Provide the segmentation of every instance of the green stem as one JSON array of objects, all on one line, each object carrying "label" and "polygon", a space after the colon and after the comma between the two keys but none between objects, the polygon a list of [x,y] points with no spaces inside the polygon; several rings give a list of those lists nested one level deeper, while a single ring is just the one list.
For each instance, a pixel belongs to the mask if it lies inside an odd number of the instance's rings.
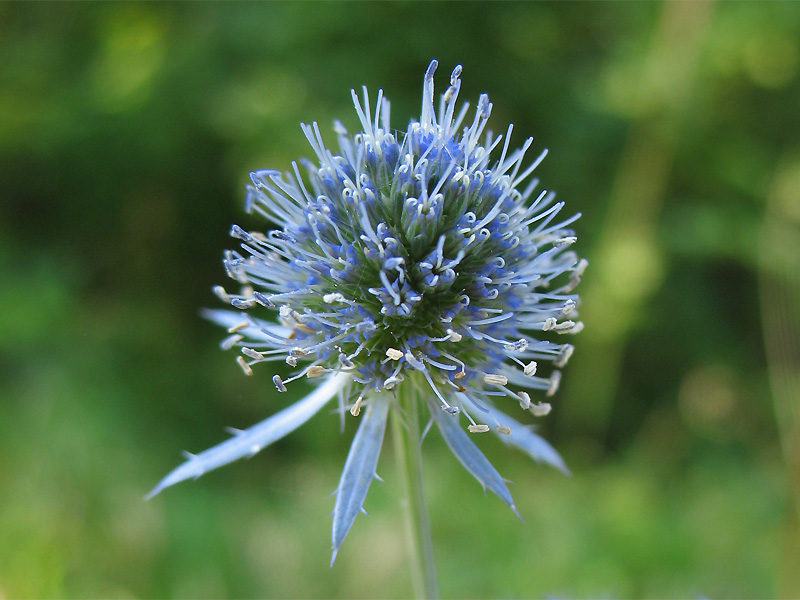
[{"label": "green stem", "polygon": [[393,414],[393,434],[398,470],[403,482],[405,516],[409,558],[415,595],[419,598],[438,599],[438,592],[430,527],[424,496],[421,457],[421,445],[418,410],[420,401],[413,381],[407,381],[399,385],[398,394],[399,410]]}]

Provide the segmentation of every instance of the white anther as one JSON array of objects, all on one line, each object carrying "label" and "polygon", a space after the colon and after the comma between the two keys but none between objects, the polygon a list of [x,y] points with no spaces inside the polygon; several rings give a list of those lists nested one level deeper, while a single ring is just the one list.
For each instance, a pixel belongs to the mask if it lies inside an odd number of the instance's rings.
[{"label": "white anther", "polygon": [[507,385],[508,381],[507,377],[502,375],[496,374],[486,374],[483,378],[484,382],[491,385],[500,385],[502,386]]},{"label": "white anther", "polygon": [[532,361],[523,367],[523,372],[526,377],[532,377],[536,372],[538,364],[534,361]]},{"label": "white anther", "polygon": [[292,367],[296,367],[297,365],[297,358],[293,356],[289,355],[290,356],[287,356],[285,360],[286,364],[287,364]]},{"label": "white anther", "polygon": [[465,371],[462,370],[454,375],[455,380],[456,379],[460,379],[466,376],[466,375]]},{"label": "white anther", "polygon": [[243,339],[243,336],[239,334],[235,334],[229,336],[222,340],[220,346],[222,350],[228,350],[234,346]]},{"label": "white anther", "polygon": [[313,378],[322,376],[326,373],[326,369],[319,365],[313,365],[308,368],[305,373],[308,378]]},{"label": "white anther", "polygon": [[362,396],[359,396],[356,401],[350,409],[350,412],[353,417],[358,417],[360,413],[361,409],[361,406],[363,398]]},{"label": "white anther", "polygon": [[237,361],[240,366],[245,374],[245,375],[250,376],[254,375],[252,370],[245,360],[243,356],[239,355],[241,356],[237,356]]},{"label": "white anther", "polygon": [[560,383],[561,377],[561,372],[556,370],[551,375],[548,389],[545,396],[549,397],[553,396],[557,391]]},{"label": "white anther", "polygon": [[222,285],[217,285],[212,288],[213,293],[220,299],[225,303],[229,304],[231,299]]},{"label": "white anther", "polygon": [[523,338],[515,342],[505,345],[505,350],[509,352],[522,351],[526,350],[529,344],[528,340]]},{"label": "white anther", "polygon": [[563,333],[576,334],[582,331],[584,327],[584,322],[580,321],[574,324],[572,328],[561,333]]},{"label": "white anther", "polygon": [[297,358],[305,356],[307,353],[303,348],[297,347],[295,347],[290,350],[290,355],[293,357]]},{"label": "white anther", "polygon": [[273,376],[272,380],[279,392],[284,392],[288,391],[280,376],[276,374],[276,375]]},{"label": "white anther", "polygon": [[247,347],[243,347],[241,351],[245,355],[253,359],[258,360],[264,360],[264,355],[254,349]]},{"label": "white anther", "polygon": [[562,238],[553,241],[553,247],[557,248],[573,244],[577,241],[577,237],[573,236],[570,236]]},{"label": "white anther", "polygon": [[338,302],[344,302],[345,298],[342,294],[338,293],[328,293],[323,296],[323,302],[330,304]]},{"label": "white anther", "polygon": [[566,333],[571,331],[575,326],[576,322],[569,320],[556,324],[553,328],[555,332],[562,333]]},{"label": "white anther", "polygon": [[535,417],[540,417],[548,415],[551,411],[552,406],[548,403],[544,403],[540,402],[530,406],[530,411]]},{"label": "white anther", "polygon": [[395,387],[398,383],[402,381],[402,379],[396,376],[392,376],[388,378],[383,382],[384,388],[385,389],[389,390]]},{"label": "white anther", "polygon": [[399,350],[392,348],[390,348],[386,350],[386,356],[390,358],[392,360],[398,360],[402,358],[403,356],[403,352]]},{"label": "white anther", "polygon": [[550,317],[545,320],[545,321],[542,327],[542,331],[547,331],[552,329],[557,325],[557,321],[554,317]]},{"label": "white anther", "polygon": [[502,434],[509,435],[511,432],[511,428],[507,426],[499,425],[495,426],[495,431]]},{"label": "white anther", "polygon": [[231,305],[241,310],[245,310],[250,308],[255,305],[255,300],[251,299],[243,299],[235,298],[231,300]]},{"label": "white anther", "polygon": [[575,301],[571,299],[570,299],[565,302],[563,308],[562,306],[561,314],[564,315],[568,314],[573,310],[575,309],[576,305]]},{"label": "white anther", "polygon": [[247,321],[243,321],[238,324],[228,328],[228,333],[235,333],[244,329],[250,326],[250,323]]},{"label": "white anther", "polygon": [[467,430],[471,433],[484,433],[490,430],[489,426],[484,424],[477,424],[473,425],[469,425]]},{"label": "white anther", "polygon": [[574,348],[571,344],[564,344],[559,354],[554,361],[554,365],[558,367],[564,367],[571,356],[573,354]]},{"label": "white anther", "polygon": [[531,402],[530,395],[524,391],[517,392],[520,399],[520,407],[523,409],[527,409],[531,407]]},{"label": "white anther", "polygon": [[462,340],[463,336],[459,333],[452,329],[448,329],[447,332],[450,341],[453,342],[458,342]]}]

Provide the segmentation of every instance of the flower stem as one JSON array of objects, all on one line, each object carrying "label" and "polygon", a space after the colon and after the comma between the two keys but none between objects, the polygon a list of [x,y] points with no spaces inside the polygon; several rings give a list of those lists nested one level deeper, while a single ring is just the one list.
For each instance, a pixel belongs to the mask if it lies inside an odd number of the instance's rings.
[{"label": "flower stem", "polygon": [[430,527],[424,496],[421,457],[421,445],[418,410],[421,401],[418,397],[417,388],[412,381],[407,381],[398,388],[398,400],[401,410],[393,413],[393,434],[398,470],[403,481],[406,530],[410,567],[416,598],[438,598],[438,592]]}]

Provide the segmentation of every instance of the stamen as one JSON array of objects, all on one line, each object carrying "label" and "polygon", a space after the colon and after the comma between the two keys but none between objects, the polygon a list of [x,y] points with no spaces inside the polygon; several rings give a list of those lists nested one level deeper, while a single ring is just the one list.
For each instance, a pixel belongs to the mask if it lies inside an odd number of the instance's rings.
[{"label": "stamen", "polygon": [[280,376],[276,374],[276,375],[273,376],[272,380],[279,392],[284,392],[288,391]]},{"label": "stamen", "polygon": [[530,406],[530,410],[533,415],[537,417],[545,416],[551,412],[551,405],[548,403],[544,403],[540,402]]},{"label": "stamen", "polygon": [[532,377],[536,372],[538,364],[534,361],[532,361],[524,366],[523,372],[526,377]]},{"label": "stamen", "polygon": [[484,433],[490,431],[490,426],[483,424],[477,424],[473,425],[469,425],[467,430],[471,433]]},{"label": "stamen", "polygon": [[252,376],[253,372],[251,368],[242,355],[237,356],[237,361],[244,373],[248,376]]},{"label": "stamen", "polygon": [[527,409],[531,407],[531,402],[530,395],[525,391],[518,392],[518,396],[520,400],[520,407],[523,409]]},{"label": "stamen", "polygon": [[243,321],[238,324],[228,328],[228,333],[232,334],[242,330],[245,329],[251,325],[248,321]]},{"label": "stamen", "polygon": [[558,356],[554,359],[553,364],[559,368],[564,367],[569,359],[573,355],[574,347],[570,344],[564,344]]},{"label": "stamen", "polygon": [[557,391],[560,383],[561,377],[561,372],[556,370],[551,374],[549,386],[545,396],[549,397],[553,396]]},{"label": "stamen", "polygon": [[241,351],[245,355],[253,359],[258,360],[264,360],[264,355],[252,348],[247,347],[243,347]]},{"label": "stamen", "polygon": [[398,360],[402,358],[403,356],[403,351],[392,348],[390,348],[386,350],[386,356],[390,358],[392,360]]},{"label": "stamen", "polygon": [[345,302],[346,300],[342,294],[338,293],[330,293],[323,296],[323,301],[326,303],[331,304],[339,302]]},{"label": "stamen", "polygon": [[229,336],[222,340],[220,344],[221,350],[228,350],[234,346],[244,338],[241,334],[235,334]]},{"label": "stamen", "polygon": [[553,247],[558,248],[570,245],[577,241],[577,237],[573,236],[561,238],[553,241]]},{"label": "stamen", "polygon": [[507,426],[499,425],[497,425],[494,430],[498,432],[505,435],[509,435],[511,432],[511,428]]},{"label": "stamen", "polygon": [[309,378],[315,378],[324,375],[327,371],[325,368],[319,365],[314,365],[309,367],[306,371],[306,376]]},{"label": "stamen", "polygon": [[459,333],[452,329],[448,329],[447,332],[449,338],[451,342],[458,342],[462,340],[463,336]]},{"label": "stamen", "polygon": [[359,396],[356,401],[350,409],[350,412],[353,417],[358,417],[360,413],[362,404],[363,396]]},{"label": "stamen", "polygon": [[492,385],[498,385],[502,386],[507,385],[508,381],[507,377],[502,375],[496,374],[486,374],[483,379],[485,383]]},{"label": "stamen", "polygon": [[221,300],[226,304],[230,304],[231,299],[222,285],[217,285],[212,288],[213,293]]}]

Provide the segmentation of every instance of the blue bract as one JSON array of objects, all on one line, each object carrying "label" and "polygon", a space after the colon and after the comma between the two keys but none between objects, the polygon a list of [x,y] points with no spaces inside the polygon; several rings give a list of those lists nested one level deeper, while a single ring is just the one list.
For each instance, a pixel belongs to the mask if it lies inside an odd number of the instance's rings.
[{"label": "blue bract", "polygon": [[[316,123],[301,126],[317,157],[304,163],[305,175],[294,162],[290,173],[267,170],[252,172],[246,200],[246,211],[259,213],[277,226],[266,234],[246,231],[234,225],[231,234],[241,241],[241,250],[226,252],[224,263],[229,275],[243,286],[237,295],[216,287],[216,294],[238,310],[207,310],[206,316],[230,330],[222,348],[240,347],[238,361],[248,376],[259,363],[280,360],[296,370],[290,378],[272,377],[280,393],[297,378],[320,379],[320,384],[309,396],[213,448],[189,458],[154,487],[151,496],[166,487],[257,452],[297,428],[337,396],[342,421],[348,411],[360,421],[337,491],[333,524],[334,556],[361,508],[375,471],[387,420],[401,386],[415,386],[448,445],[465,468],[515,510],[510,490],[468,434],[491,431],[537,460],[567,471],[559,455],[546,441],[495,407],[504,405],[543,416],[551,405],[532,401],[527,389],[553,396],[573,347],[552,340],[583,328],[573,317],[579,298],[572,292],[587,264],[569,248],[577,240],[569,226],[580,215],[558,220],[563,204],[529,177],[547,151],[522,168],[532,137],[519,149],[509,151],[510,125],[505,136],[483,133],[493,105],[482,94],[470,124],[465,124],[468,104],[457,110],[461,66],[455,68],[436,111],[434,104],[435,59],[425,73],[421,116],[401,134],[389,127],[389,103],[379,90],[373,114],[364,88],[363,105],[354,91],[353,100],[363,130],[353,136],[337,121],[338,151],[328,149]],[[251,314],[277,311],[278,324]],[[553,364],[546,377],[538,376],[539,363]]]}]

